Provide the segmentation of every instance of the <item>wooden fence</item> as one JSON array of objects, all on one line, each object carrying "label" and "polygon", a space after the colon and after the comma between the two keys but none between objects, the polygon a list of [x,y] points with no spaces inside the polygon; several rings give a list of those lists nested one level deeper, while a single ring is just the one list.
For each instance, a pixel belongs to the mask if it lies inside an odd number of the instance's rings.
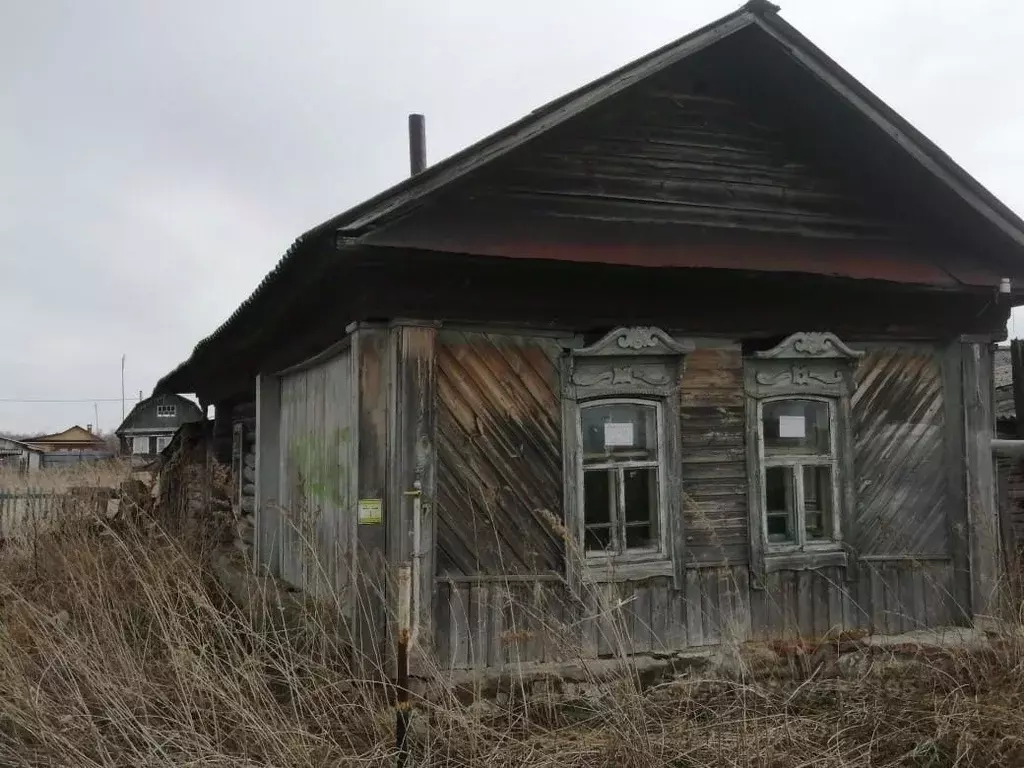
[{"label": "wooden fence", "polygon": [[6,540],[25,537],[36,531],[49,525],[60,516],[64,509],[67,495],[61,492],[41,489],[0,489],[0,539]]}]

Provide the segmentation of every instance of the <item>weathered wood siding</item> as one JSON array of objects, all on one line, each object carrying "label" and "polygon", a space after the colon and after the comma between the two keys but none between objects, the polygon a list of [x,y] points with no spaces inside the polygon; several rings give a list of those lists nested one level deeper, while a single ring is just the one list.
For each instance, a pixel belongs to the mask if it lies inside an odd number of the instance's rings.
[{"label": "weathered wood siding", "polygon": [[[957,623],[948,517],[944,383],[941,352],[924,345],[866,345],[851,404],[857,502],[848,522],[858,563],[850,572],[840,567],[769,572],[763,589],[752,589],[748,566],[747,472],[744,438],[743,359],[738,345],[703,346],[688,355],[680,386],[682,488],[687,550],[684,589],[675,590],[670,576],[583,586],[581,597],[573,597],[561,577],[555,550],[541,574],[521,552],[526,542],[549,534],[529,510],[546,507],[557,514],[561,489],[555,347],[550,342],[484,334],[444,334],[439,353],[439,547],[460,545],[464,561],[479,552],[479,561],[460,568],[442,551],[436,586],[437,645],[443,664],[463,668],[666,650],[767,637],[818,638],[831,631],[860,629],[884,634]],[[476,498],[506,500],[488,508]]]},{"label": "weathered wood siding", "polygon": [[671,577],[588,586],[581,605],[573,602],[563,584],[557,581],[439,580],[438,651],[441,664],[455,668],[496,667],[520,661],[549,662],[579,658],[652,653],[756,639],[791,638],[821,638],[831,631],[857,629],[889,634],[952,624],[954,620],[951,603],[951,570],[945,562],[863,562],[859,580],[846,585],[842,568],[826,568],[810,571],[782,571],[769,574],[765,590],[750,590],[746,565],[688,568],[685,590],[673,590]]},{"label": "weathered wood siding", "polygon": [[437,419],[437,574],[478,574],[563,572],[563,546],[546,518],[546,514],[562,519],[562,491],[561,426],[557,359],[560,348],[550,340],[491,334],[444,331],[439,338],[437,354],[437,384],[439,404]]},{"label": "weathered wood siding", "polygon": [[870,350],[856,369],[856,387],[852,400],[856,489],[856,504],[852,543],[861,555],[949,555],[947,516],[947,471],[945,463],[943,375],[939,353],[928,349],[911,350],[890,347]]},{"label": "weathered wood siding", "polygon": [[313,594],[329,592],[343,596],[350,584],[351,556],[355,501],[355,453],[356,441],[353,425],[355,401],[353,365],[350,352],[346,350],[329,361],[283,376],[281,382],[280,459],[279,573],[284,580]]},{"label": "weathered wood siding", "polygon": [[742,357],[738,345],[734,348],[696,350],[687,356],[681,387],[682,492],[688,557],[691,561],[706,562],[745,561],[748,534],[746,461],[744,437],[744,410]]}]

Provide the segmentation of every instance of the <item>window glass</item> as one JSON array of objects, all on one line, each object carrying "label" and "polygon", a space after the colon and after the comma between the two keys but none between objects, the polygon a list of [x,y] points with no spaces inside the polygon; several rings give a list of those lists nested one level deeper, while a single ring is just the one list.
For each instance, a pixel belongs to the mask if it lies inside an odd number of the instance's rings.
[{"label": "window glass", "polygon": [[827,540],[832,538],[832,470],[830,466],[803,466],[803,491],[805,532],[808,540]]},{"label": "window glass", "polygon": [[762,425],[765,455],[821,455],[830,453],[831,447],[828,403],[820,401],[794,399],[773,401],[765,403],[762,410]]},{"label": "window glass", "polygon": [[585,549],[602,551],[611,548],[615,501],[614,484],[615,471],[601,470],[584,471]]},{"label": "window glass", "polygon": [[583,494],[585,546],[588,551],[607,551],[618,553],[634,550],[651,552],[659,549],[661,503],[659,487],[661,469],[658,452],[658,405],[639,402],[598,402],[583,405],[580,410],[580,426],[583,439]]},{"label": "window glass", "polygon": [[635,403],[586,404],[581,410],[584,462],[589,463],[602,463],[610,460],[621,461],[657,461],[657,411],[655,406]]},{"label": "window glass", "polygon": [[795,541],[795,485],[793,481],[793,470],[789,467],[777,466],[767,468],[765,474],[765,501],[768,541],[772,543],[791,543]]},{"label": "window glass", "polygon": [[626,548],[657,547],[658,497],[658,470],[654,467],[647,468],[631,468],[623,470],[624,504],[624,522],[626,529]]},{"label": "window glass", "polygon": [[132,450],[134,454],[149,454],[149,436],[137,437],[132,438]]}]

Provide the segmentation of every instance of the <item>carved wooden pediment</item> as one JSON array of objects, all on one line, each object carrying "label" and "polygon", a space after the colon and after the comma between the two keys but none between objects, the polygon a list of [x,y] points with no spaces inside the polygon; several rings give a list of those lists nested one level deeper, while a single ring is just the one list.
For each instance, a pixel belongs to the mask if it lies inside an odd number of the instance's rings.
[{"label": "carved wooden pediment", "polygon": [[649,355],[656,356],[684,355],[694,350],[691,342],[677,340],[658,328],[645,326],[618,327],[593,345],[572,351],[574,357],[625,356]]},{"label": "carved wooden pediment", "polygon": [[780,360],[793,359],[811,360],[822,359],[837,359],[856,360],[864,356],[864,352],[850,348],[835,335],[828,332],[799,332],[791,335],[771,349],[753,353],[758,359],[776,359]]}]

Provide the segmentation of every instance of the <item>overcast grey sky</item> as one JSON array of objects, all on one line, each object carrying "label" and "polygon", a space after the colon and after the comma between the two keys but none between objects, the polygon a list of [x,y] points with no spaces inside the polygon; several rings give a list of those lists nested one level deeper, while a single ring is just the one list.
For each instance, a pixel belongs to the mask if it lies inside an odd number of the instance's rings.
[{"label": "overcast grey sky", "polygon": [[[0,430],[47,431],[94,421],[93,404],[12,403],[11,399],[120,398],[120,355],[127,354],[127,391],[151,390],[157,378],[179,362],[246,297],[299,233],[400,179],[407,173],[406,113],[426,113],[430,161],[437,161],[547,101],[738,7],[738,0],[519,0],[513,4],[464,0],[298,0],[291,2],[204,0],[0,0]],[[1006,0],[859,0],[782,0],[782,15],[935,141],[1017,212],[1024,211],[1024,107],[1018,83],[1024,71],[1024,5]],[[118,402],[99,404],[99,426],[112,430],[121,419]]]}]

